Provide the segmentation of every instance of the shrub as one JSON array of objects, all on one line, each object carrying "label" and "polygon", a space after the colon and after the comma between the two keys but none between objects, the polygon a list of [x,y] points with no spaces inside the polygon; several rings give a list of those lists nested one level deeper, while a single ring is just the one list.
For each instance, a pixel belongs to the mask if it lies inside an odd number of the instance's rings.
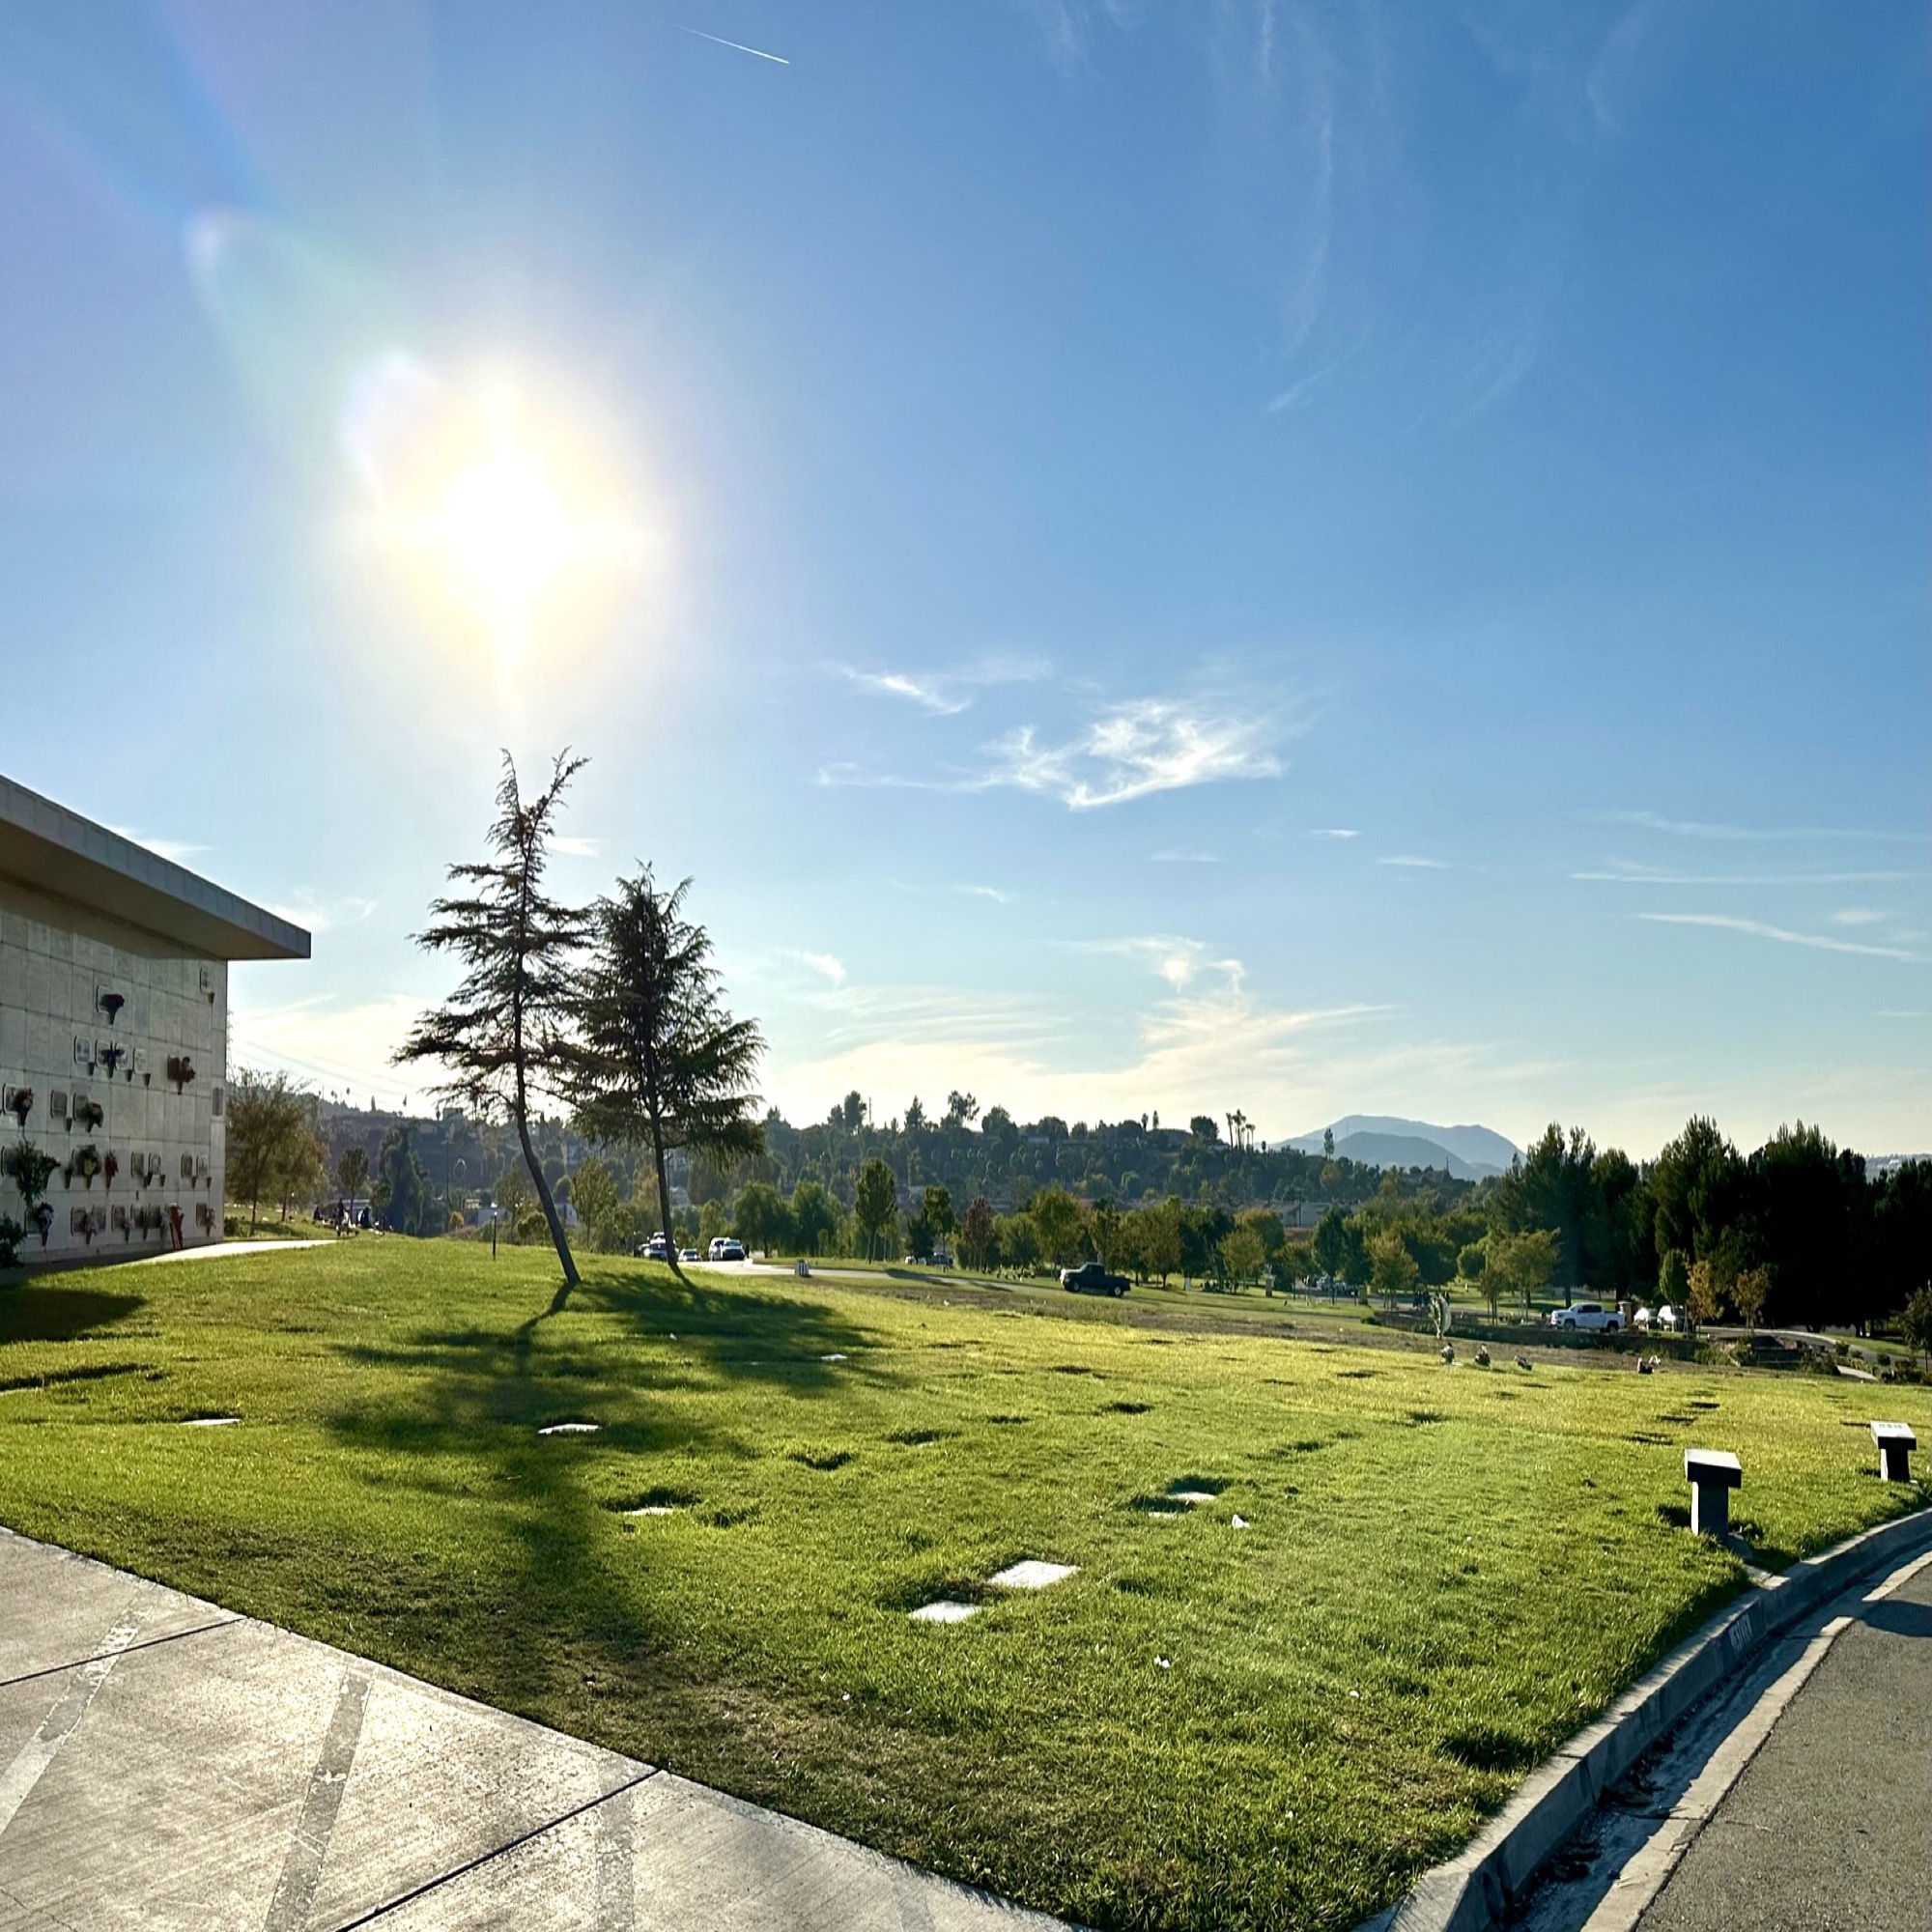
[{"label": "shrub", "polygon": [[17,1258],[16,1251],[18,1246],[25,1236],[25,1229],[9,1215],[0,1215],[0,1268],[14,1266]]}]

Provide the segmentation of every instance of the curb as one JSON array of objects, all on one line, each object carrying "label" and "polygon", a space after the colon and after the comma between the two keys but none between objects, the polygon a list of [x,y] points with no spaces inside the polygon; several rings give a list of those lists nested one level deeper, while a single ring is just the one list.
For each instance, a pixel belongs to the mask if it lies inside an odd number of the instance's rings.
[{"label": "curb", "polygon": [[1762,1580],[1742,1602],[1727,1605],[1535,1771],[1459,1856],[1426,1872],[1401,1901],[1358,1925],[1355,1932],[1494,1932],[1543,1864],[1593,1811],[1603,1796],[1657,1739],[1674,1727],[1693,1706],[1750,1665],[1773,1638],[1863,1576],[1932,1538],[1932,1509],[1921,1508]]}]

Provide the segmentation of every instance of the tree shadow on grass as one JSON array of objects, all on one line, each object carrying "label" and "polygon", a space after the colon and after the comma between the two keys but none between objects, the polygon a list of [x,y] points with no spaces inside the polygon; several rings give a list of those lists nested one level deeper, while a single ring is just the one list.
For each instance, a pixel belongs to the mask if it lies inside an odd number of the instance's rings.
[{"label": "tree shadow on grass", "polygon": [[95,1289],[27,1283],[0,1294],[0,1344],[18,1342],[70,1342],[122,1322],[145,1306],[145,1297],[137,1294],[105,1293]]},{"label": "tree shadow on grass", "polygon": [[[888,1380],[859,1361],[870,1337],[823,1305],[788,1296],[748,1295],[619,1268],[591,1269],[562,1317],[546,1311],[511,1330],[471,1326],[419,1332],[399,1343],[347,1345],[344,1357],[370,1371],[353,1406],[339,1407],[327,1425],[339,1444],[369,1458],[367,1480],[471,1513],[463,1539],[470,1552],[388,1561],[374,1553],[321,1590],[388,1661],[491,1701],[636,1752],[650,1700],[705,1699],[651,1613],[638,1572],[652,1547],[612,1515],[645,1484],[695,1458],[752,1461],[760,1447],[694,1412],[688,1397],[749,1380],[804,1395],[833,1392],[842,1379]],[[721,1535],[745,1517],[723,1495],[703,1520]],[[603,1681],[625,1693],[621,1706],[586,1705],[584,1686]],[[557,1422],[595,1422],[596,1434],[538,1434]]]}]

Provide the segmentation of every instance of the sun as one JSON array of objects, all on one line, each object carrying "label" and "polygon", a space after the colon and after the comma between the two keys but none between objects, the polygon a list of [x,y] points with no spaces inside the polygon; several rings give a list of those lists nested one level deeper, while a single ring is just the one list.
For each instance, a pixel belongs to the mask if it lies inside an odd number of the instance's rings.
[{"label": "sun", "polygon": [[498,624],[515,626],[526,622],[532,606],[578,553],[581,542],[558,490],[538,467],[513,450],[498,451],[460,471],[449,486],[434,532],[459,587],[469,590]]},{"label": "sun", "polygon": [[452,621],[451,641],[486,632],[506,669],[539,642],[549,651],[596,629],[655,550],[626,477],[575,412],[500,374],[468,382],[445,380],[420,365],[392,357],[377,365],[353,396],[343,438],[369,507],[362,526],[397,563],[416,599]]}]

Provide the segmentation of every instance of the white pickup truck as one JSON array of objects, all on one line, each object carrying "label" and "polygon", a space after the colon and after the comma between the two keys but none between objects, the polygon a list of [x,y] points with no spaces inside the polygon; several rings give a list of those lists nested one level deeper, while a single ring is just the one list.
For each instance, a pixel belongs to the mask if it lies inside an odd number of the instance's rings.
[{"label": "white pickup truck", "polygon": [[1548,1319],[1552,1327],[1617,1333],[1621,1327],[1621,1320],[1616,1308],[1605,1309],[1599,1301],[1579,1300],[1565,1308],[1552,1311]]}]

